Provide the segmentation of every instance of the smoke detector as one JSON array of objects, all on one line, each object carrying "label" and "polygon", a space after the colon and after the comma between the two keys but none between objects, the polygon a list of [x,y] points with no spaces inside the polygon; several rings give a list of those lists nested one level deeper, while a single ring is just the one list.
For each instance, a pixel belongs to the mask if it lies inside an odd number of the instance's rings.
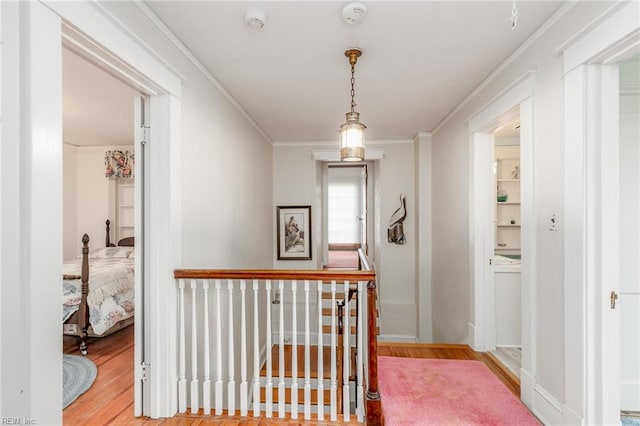
[{"label": "smoke detector", "polygon": [[263,28],[266,22],[266,16],[263,10],[257,9],[249,9],[245,15],[245,21],[248,27],[254,30],[259,30]]},{"label": "smoke detector", "polygon": [[342,18],[345,23],[350,25],[354,25],[361,21],[366,13],[367,8],[363,3],[353,2],[348,4],[343,8],[342,13]]}]

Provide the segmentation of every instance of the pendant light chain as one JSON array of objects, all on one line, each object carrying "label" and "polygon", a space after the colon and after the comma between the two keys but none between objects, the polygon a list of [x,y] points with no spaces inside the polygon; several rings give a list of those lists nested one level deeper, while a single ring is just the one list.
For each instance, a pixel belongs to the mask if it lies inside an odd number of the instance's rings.
[{"label": "pendant light chain", "polygon": [[351,112],[353,113],[356,105],[354,99],[355,92],[354,87],[355,83],[355,79],[354,75],[355,71],[355,64],[352,64],[351,67]]},{"label": "pendant light chain", "polygon": [[517,26],[518,11],[517,9],[516,0],[513,0],[512,5],[511,18],[512,26],[512,30],[515,30]]}]

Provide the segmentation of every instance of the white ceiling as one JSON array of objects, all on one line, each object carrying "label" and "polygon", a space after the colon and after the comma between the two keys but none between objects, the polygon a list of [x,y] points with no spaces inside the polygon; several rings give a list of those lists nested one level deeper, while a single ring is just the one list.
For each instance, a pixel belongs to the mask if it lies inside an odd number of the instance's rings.
[{"label": "white ceiling", "polygon": [[66,49],[62,49],[63,81],[63,141],[71,145],[86,146],[133,145],[134,119],[134,99],[136,92],[128,86]]},{"label": "white ceiling", "polygon": [[[342,22],[341,12],[346,1],[211,1],[147,1],[146,5],[153,11],[238,102],[274,142],[327,141],[337,140],[337,131],[349,109],[350,69],[344,50],[356,46],[364,51],[356,67],[356,108],[366,126],[368,140],[411,139],[420,131],[430,131],[562,5],[556,1],[518,1],[518,26],[514,32],[511,28],[511,1],[365,1],[368,10],[362,22],[352,27]],[[63,58],[64,124],[64,141],[76,145],[131,144],[134,91],[65,49]],[[263,9],[267,19],[265,27],[258,31],[248,28],[244,21],[245,11],[255,7]]]}]

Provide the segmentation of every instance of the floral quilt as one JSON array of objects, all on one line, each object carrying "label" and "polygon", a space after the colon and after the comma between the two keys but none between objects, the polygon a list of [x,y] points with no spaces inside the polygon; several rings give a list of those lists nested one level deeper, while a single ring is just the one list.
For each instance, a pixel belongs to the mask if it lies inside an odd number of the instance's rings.
[{"label": "floral quilt", "polygon": [[[89,310],[90,323],[95,334],[102,334],[118,322],[134,315],[134,264],[133,247],[109,247],[93,251],[89,257],[89,293],[87,299]],[[79,309],[81,298],[81,280],[63,280],[63,322]],[[63,274],[68,275],[80,275],[82,260],[79,258],[65,263]]]}]

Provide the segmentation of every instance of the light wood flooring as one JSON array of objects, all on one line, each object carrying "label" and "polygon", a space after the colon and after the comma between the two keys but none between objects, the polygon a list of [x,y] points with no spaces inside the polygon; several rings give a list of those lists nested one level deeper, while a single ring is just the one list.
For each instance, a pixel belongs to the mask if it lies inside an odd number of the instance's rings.
[{"label": "light wood flooring", "polygon": [[[203,418],[187,415],[180,415],[171,419],[155,420],[144,418],[135,418],[133,414],[134,350],[134,336],[133,327],[129,327],[110,336],[100,339],[92,339],[89,344],[89,358],[95,362],[98,368],[98,374],[95,382],[89,391],[82,395],[62,412],[64,425],[203,425],[207,424],[224,425],[267,425],[328,424],[323,422],[285,419],[248,419],[237,416],[231,418],[214,416]],[[492,355],[474,352],[466,345],[445,345],[381,343],[379,347],[379,356],[478,360],[484,362],[491,370],[515,395],[519,396],[520,388],[518,379],[501,365]],[[79,354],[76,338],[64,336],[64,353]]]}]

